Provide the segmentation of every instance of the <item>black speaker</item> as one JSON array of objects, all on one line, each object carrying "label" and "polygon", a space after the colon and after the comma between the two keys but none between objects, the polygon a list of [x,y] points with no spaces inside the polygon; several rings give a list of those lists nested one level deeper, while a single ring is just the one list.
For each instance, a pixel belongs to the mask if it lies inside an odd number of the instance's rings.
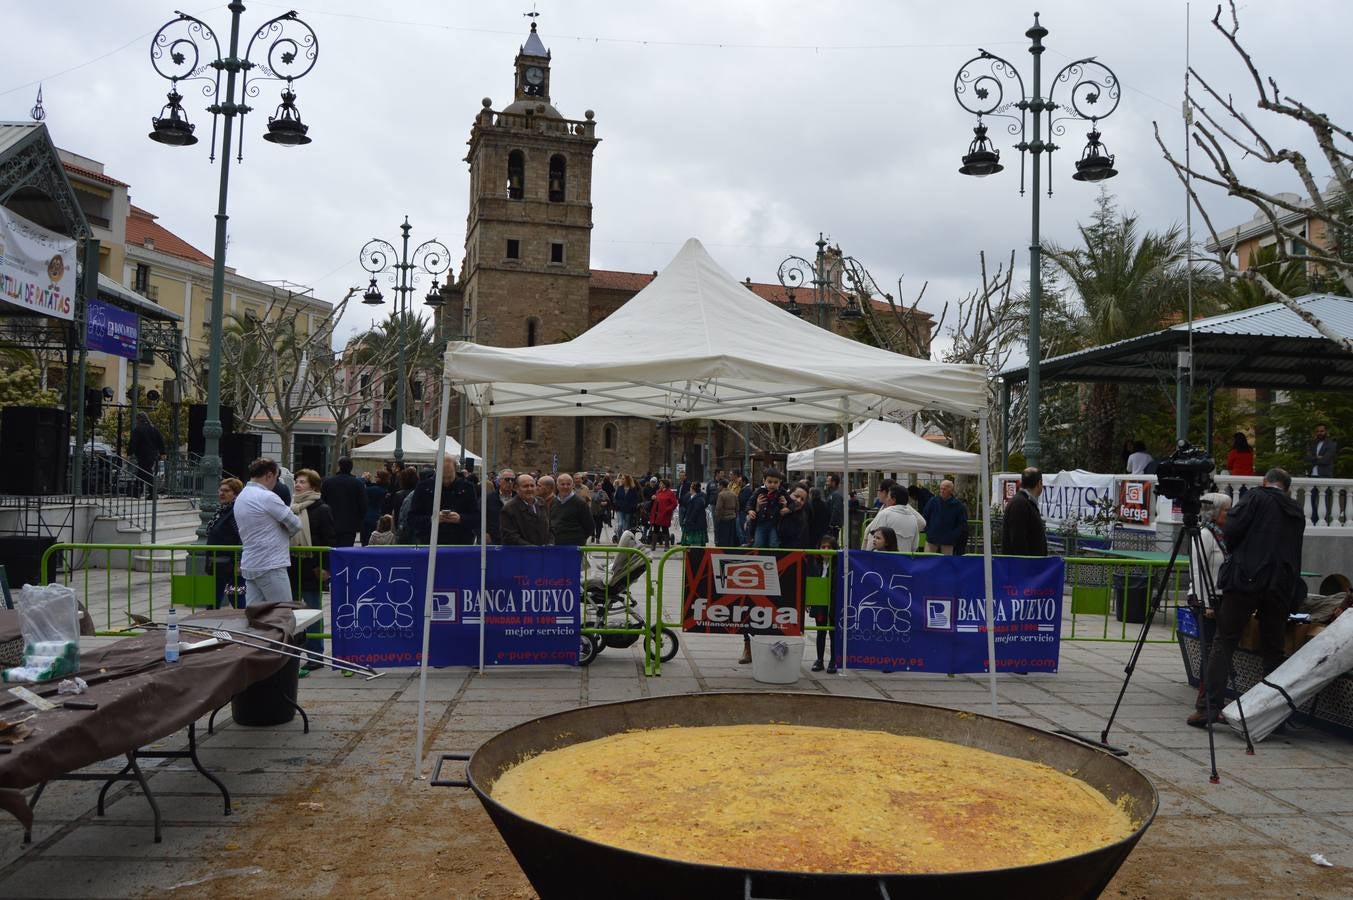
[{"label": "black speaker", "polygon": [[[46,536],[23,536],[5,535],[0,537],[0,559],[4,560],[6,576],[12,595],[16,595],[25,584],[39,585],[41,578],[41,559],[47,549],[57,543],[57,538]],[[62,552],[58,551],[49,558],[47,575],[50,579],[62,571]]]},{"label": "black speaker", "polygon": [[221,440],[222,469],[227,475],[239,478],[243,481],[248,481],[248,468],[251,463],[262,455],[262,439],[259,433],[237,433],[225,436]]},{"label": "black speaker", "polygon": [[[192,453],[203,455],[205,447],[205,440],[203,434],[207,408],[205,404],[194,404],[189,406],[188,437],[188,450]],[[234,433],[234,421],[233,408],[222,404],[219,408],[223,438]]]},{"label": "black speaker", "polygon": [[92,388],[86,388],[85,395],[85,414],[87,422],[95,422],[102,417],[103,410],[103,394],[100,388]]},{"label": "black speaker", "polygon": [[0,415],[0,493],[19,495],[47,495],[67,493],[66,477],[69,454],[69,423],[64,409],[28,407],[8,407]]}]

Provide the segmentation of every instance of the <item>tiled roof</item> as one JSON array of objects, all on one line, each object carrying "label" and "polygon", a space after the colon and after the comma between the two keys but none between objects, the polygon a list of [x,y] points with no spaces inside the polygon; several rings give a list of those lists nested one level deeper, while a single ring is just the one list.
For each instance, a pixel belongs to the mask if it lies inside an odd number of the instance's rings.
[{"label": "tiled roof", "polygon": [[[655,273],[639,273],[592,269],[591,274],[591,284],[595,289],[639,292],[655,279]],[[784,304],[789,301],[786,290],[783,285],[745,281],[741,282],[758,296],[777,304]],[[813,300],[812,287],[804,287],[796,290],[795,298],[802,306],[811,304]],[[833,293],[829,299],[832,306],[843,306],[845,302],[844,294]],[[887,312],[891,309],[887,301],[873,300],[874,309],[879,312]],[[927,316],[931,314],[921,312]]]},{"label": "tiled roof", "polygon": [[655,273],[637,273],[592,269],[590,282],[591,286],[600,289],[628,291],[639,291],[648,285],[655,277]]},{"label": "tiled roof", "polygon": [[112,186],[119,187],[128,187],[127,183],[118,180],[104,174],[63,161],[63,167],[70,173],[85,178]]},{"label": "tiled roof", "polygon": [[126,243],[130,246],[145,247],[147,239],[153,241],[153,250],[209,266],[212,262],[212,258],[157,223],[155,215],[133,204],[126,223]]}]

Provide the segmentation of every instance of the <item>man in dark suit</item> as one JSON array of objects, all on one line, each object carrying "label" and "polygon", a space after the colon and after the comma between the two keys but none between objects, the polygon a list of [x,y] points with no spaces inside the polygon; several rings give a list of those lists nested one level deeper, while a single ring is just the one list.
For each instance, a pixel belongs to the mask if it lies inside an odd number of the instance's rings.
[{"label": "man in dark suit", "polygon": [[351,458],[343,457],[338,460],[338,473],[323,479],[321,486],[321,499],[330,509],[334,522],[334,547],[353,547],[367,510],[367,494],[365,482],[352,474],[353,464]]},{"label": "man in dark suit", "polygon": [[536,483],[534,478],[527,473],[517,477],[515,496],[503,506],[500,517],[501,543],[506,546],[546,546],[553,543],[548,514],[536,497]]},{"label": "man in dark suit", "polygon": [[[1329,436],[1326,423],[1318,423],[1315,429],[1314,439],[1304,458],[1305,462],[1310,468],[1308,473],[1311,477],[1330,478],[1334,476],[1334,465],[1338,450],[1337,442]],[[1311,519],[1313,523],[1319,523],[1319,502],[1322,489],[1314,485],[1310,491],[1311,499]],[[1334,496],[1330,496],[1326,505],[1329,512],[1333,513]]]},{"label": "man in dark suit", "polygon": [[1045,526],[1036,499],[1041,495],[1043,488],[1041,472],[1036,468],[1029,467],[1021,475],[1021,486],[1015,495],[1006,505],[1003,518],[1001,553],[1007,555],[1032,556],[1048,556],[1048,549]]},{"label": "man in dark suit", "polygon": [[1274,467],[1267,472],[1260,487],[1251,489],[1234,505],[1223,527],[1228,559],[1223,563],[1216,588],[1222,593],[1216,612],[1216,632],[1203,681],[1207,696],[1200,694],[1193,714],[1186,721],[1190,726],[1203,727],[1218,720],[1226,703],[1225,692],[1234,653],[1248,624],[1257,614],[1259,640],[1265,677],[1283,662],[1286,617],[1297,605],[1294,601],[1306,593],[1300,574],[1305,525],[1302,507],[1289,496],[1291,477],[1284,469]]},{"label": "man in dark suit", "polygon": [[163,435],[151,422],[147,414],[142,412],[137,414],[137,423],[131,432],[128,447],[129,454],[136,462],[138,478],[133,482],[133,496],[142,497],[142,488],[149,483],[153,497],[157,464],[167,451]]},{"label": "man in dark suit", "polygon": [[[473,484],[458,468],[456,457],[448,455],[443,460],[443,484],[439,514],[438,545],[472,545],[476,543],[480,524],[478,492]],[[409,526],[415,543],[425,545],[430,542],[435,488],[435,470],[429,468],[423,473],[410,501]]]},{"label": "man in dark suit", "polygon": [[504,469],[500,472],[496,485],[496,489],[487,497],[486,518],[487,542],[493,544],[502,544],[500,520],[502,508],[514,497],[516,476],[512,469]]},{"label": "man in dark suit", "polygon": [[574,490],[574,478],[567,473],[561,473],[556,480],[558,493],[554,503],[550,506],[548,515],[554,544],[559,545],[581,546],[588,543],[593,533],[593,524],[590,506]]}]

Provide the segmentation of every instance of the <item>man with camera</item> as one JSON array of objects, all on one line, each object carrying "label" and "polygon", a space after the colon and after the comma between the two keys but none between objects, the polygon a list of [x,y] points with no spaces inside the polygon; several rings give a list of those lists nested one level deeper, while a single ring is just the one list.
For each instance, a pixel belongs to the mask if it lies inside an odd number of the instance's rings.
[{"label": "man with camera", "polygon": [[1222,597],[1216,613],[1216,635],[1204,675],[1207,700],[1200,696],[1197,709],[1186,721],[1190,726],[1203,727],[1220,718],[1234,652],[1251,617],[1258,612],[1260,641],[1265,676],[1282,662],[1286,619],[1303,587],[1300,576],[1305,517],[1300,505],[1290,498],[1291,475],[1279,467],[1268,470],[1260,487],[1249,491],[1234,505],[1222,529],[1229,558],[1221,566],[1217,587]]}]

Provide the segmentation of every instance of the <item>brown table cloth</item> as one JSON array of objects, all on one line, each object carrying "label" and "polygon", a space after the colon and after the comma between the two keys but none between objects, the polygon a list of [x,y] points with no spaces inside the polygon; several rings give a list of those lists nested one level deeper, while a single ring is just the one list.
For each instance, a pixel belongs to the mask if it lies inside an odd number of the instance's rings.
[{"label": "brown table cloth", "polygon": [[[223,705],[243,689],[277,672],[288,660],[280,654],[228,643],[182,655],[180,662],[168,665],[164,660],[164,632],[156,630],[81,653],[79,676],[87,681],[90,689],[78,698],[100,704],[96,710],[65,710],[36,711],[8,693],[0,692],[0,718],[13,719],[36,713],[27,723],[34,733],[0,757],[0,807],[14,814],[28,828],[33,815],[21,790],[97,762],[123,755],[168,736]],[[260,604],[247,610],[215,610],[187,618],[180,624],[253,631],[262,637],[289,642],[294,629],[293,604]],[[27,686],[36,693],[60,703],[56,682]],[[209,636],[183,632],[179,638],[185,643],[204,640]]]}]

